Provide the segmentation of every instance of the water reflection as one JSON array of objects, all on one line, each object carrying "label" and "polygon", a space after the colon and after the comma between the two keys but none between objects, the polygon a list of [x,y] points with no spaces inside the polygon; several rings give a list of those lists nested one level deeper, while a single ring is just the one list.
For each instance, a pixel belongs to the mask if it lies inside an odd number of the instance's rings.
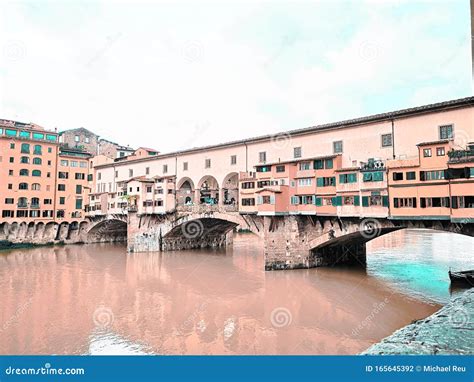
[{"label": "water reflection", "polygon": [[[395,236],[384,240],[395,248],[394,254],[382,249],[380,241],[374,241],[369,256],[368,271],[358,268],[324,268],[283,272],[263,272],[263,245],[254,235],[240,235],[235,238],[233,247],[226,250],[127,254],[125,246],[110,244],[29,249],[5,252],[0,255],[0,288],[2,292],[0,315],[0,353],[5,354],[355,354],[415,319],[425,317],[439,308],[436,304],[412,299],[388,286],[379,278],[393,280],[390,272],[395,268],[387,264],[395,255],[421,241],[408,232],[405,237]],[[439,262],[437,250],[430,246],[425,249],[424,256],[433,250],[433,263]]]}]

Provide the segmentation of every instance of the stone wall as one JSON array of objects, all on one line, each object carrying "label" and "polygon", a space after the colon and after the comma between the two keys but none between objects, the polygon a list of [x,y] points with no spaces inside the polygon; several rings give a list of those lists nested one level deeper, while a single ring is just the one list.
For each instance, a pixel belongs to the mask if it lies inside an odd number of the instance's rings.
[{"label": "stone wall", "polygon": [[[68,147],[73,148],[81,148],[87,152],[93,155],[97,155],[98,141],[98,136],[90,131],[83,128],[74,129],[68,130],[61,132],[61,139],[62,143],[67,144]],[[75,137],[79,135],[79,142],[76,142]],[[88,138],[88,143],[86,139],[86,138]]]}]

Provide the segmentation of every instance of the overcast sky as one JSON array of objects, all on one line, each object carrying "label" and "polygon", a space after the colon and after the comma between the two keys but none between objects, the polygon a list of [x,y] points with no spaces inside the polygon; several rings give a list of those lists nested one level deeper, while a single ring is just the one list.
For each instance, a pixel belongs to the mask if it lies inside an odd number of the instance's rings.
[{"label": "overcast sky", "polygon": [[1,3],[0,38],[0,118],[36,123],[48,129],[87,128],[110,140],[123,144],[152,147],[164,152],[298,128],[472,95],[469,1],[408,2],[400,1],[300,1],[185,2],[45,1]]}]

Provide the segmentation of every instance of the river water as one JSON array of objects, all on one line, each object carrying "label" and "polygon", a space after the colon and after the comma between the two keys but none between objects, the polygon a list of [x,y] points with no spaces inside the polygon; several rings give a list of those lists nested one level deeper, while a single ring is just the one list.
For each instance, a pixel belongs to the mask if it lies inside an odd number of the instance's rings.
[{"label": "river water", "polygon": [[223,250],[201,250],[159,253],[143,253],[127,254],[125,245],[106,244],[35,248],[0,252],[0,354],[357,354],[415,319],[423,318],[431,314],[450,298],[447,268],[473,268],[473,239],[459,235],[429,231],[403,230],[378,238],[368,244],[367,269],[341,267],[269,272],[263,272],[263,243],[251,234],[236,235],[233,247]]}]

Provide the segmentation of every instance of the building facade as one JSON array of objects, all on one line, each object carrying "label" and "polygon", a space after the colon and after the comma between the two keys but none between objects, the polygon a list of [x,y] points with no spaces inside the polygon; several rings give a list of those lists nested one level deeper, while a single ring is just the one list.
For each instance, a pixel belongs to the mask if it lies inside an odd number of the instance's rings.
[{"label": "building facade", "polygon": [[81,128],[71,129],[60,132],[60,141],[62,145],[70,149],[78,149],[86,152],[94,156],[98,154],[99,136],[91,131],[82,127]]}]

